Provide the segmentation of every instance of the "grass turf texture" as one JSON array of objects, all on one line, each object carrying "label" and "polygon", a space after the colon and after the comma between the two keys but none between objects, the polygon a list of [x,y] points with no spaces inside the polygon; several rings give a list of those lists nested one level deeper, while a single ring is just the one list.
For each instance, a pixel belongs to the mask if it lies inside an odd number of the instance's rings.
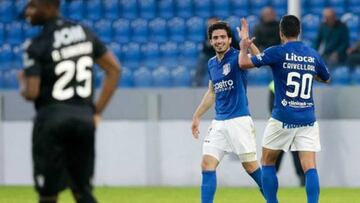
[{"label": "grass turf texture", "polygon": [[[199,197],[199,188],[193,187],[183,188],[185,187],[97,187],[95,190],[95,194],[100,203],[196,203],[200,202]],[[228,188],[220,187],[217,191],[215,202],[220,203],[265,203],[257,189],[256,188]],[[360,188],[322,188],[321,190],[320,203],[360,203]],[[37,197],[32,187],[0,187],[0,203],[37,203]],[[278,195],[280,202],[289,203],[304,203],[306,200],[304,188],[280,188]],[[68,189],[61,194],[58,203],[72,203],[74,202]]]}]

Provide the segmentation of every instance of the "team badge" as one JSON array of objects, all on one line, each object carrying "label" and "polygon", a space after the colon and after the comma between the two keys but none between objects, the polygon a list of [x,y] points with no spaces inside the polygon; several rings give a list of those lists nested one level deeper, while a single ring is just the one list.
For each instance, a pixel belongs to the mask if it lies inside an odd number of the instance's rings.
[{"label": "team badge", "polygon": [[223,65],[223,75],[225,75],[225,76],[229,74],[231,70],[230,65],[230,63],[226,63],[228,64]]}]

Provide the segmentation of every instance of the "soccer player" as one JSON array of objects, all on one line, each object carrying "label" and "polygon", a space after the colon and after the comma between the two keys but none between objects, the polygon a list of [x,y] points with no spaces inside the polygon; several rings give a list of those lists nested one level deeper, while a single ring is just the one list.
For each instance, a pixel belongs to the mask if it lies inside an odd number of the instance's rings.
[{"label": "soccer player", "polygon": [[[330,76],[327,68],[318,53],[298,40],[301,28],[299,19],[295,16],[291,15],[282,16],[280,23],[280,36],[284,45],[274,46],[267,49],[262,53],[255,56],[249,57],[246,51],[240,52],[240,67],[245,69],[267,65],[271,67],[275,84],[275,101],[272,116],[269,120],[264,133],[262,156],[262,184],[265,197],[268,203],[278,203],[277,197],[278,183],[275,168],[275,163],[280,151],[298,151],[302,167],[305,174],[305,185],[308,203],[317,203],[319,198],[320,189],[318,176],[315,159],[317,151],[320,151],[320,140],[318,123],[316,121],[312,89],[313,79],[323,82],[329,82]],[[252,44],[253,39],[246,38],[241,40],[240,44],[241,50],[247,50]]]},{"label": "soccer player", "polygon": [[[117,60],[91,31],[77,23],[60,18],[59,9],[60,0],[30,0],[26,8],[25,15],[28,21],[33,25],[42,25],[42,32],[30,41],[24,43],[24,71],[19,73],[19,81],[21,85],[21,94],[26,100],[34,101],[36,112],[32,136],[32,149],[34,180],[40,203],[56,203],[59,191],[69,186],[77,203],[95,203],[96,201],[92,194],[92,186],[91,181],[94,170],[95,142],[94,137],[96,126],[100,120],[100,116],[115,91],[120,74],[120,66]],[[106,74],[102,91],[96,104],[93,103],[94,90],[93,81],[93,66],[94,62],[100,65]]]},{"label": "soccer player", "polygon": [[[208,72],[210,77],[208,89],[198,107],[193,115],[192,124],[192,133],[196,140],[199,136],[199,129],[200,119],[205,112],[215,103],[216,115],[209,129],[208,135],[205,137],[203,145],[203,156],[201,166],[202,170],[201,203],[212,203],[215,195],[217,185],[216,172],[216,168],[226,153],[235,153],[240,159],[245,170],[256,182],[261,189],[261,169],[257,162],[255,132],[253,122],[250,116],[246,92],[246,71],[239,68],[239,51],[231,47],[232,33],[230,28],[227,23],[219,21],[208,27],[208,38],[217,55],[213,57],[208,61]],[[257,53],[260,51],[254,49],[253,52]],[[241,32],[239,37],[244,37]]]}]

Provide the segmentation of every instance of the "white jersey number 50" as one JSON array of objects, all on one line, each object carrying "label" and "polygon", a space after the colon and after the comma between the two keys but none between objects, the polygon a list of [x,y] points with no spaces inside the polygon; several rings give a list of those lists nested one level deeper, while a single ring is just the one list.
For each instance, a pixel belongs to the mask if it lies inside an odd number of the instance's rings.
[{"label": "white jersey number 50", "polygon": [[[93,59],[88,56],[84,56],[79,58],[76,63],[74,61],[70,60],[63,61],[56,65],[55,70],[55,74],[58,76],[63,74],[55,83],[53,88],[52,95],[55,99],[62,101],[62,100],[66,100],[72,98],[76,94],[81,97],[85,98],[91,95],[91,83],[92,75],[91,70],[87,69],[87,67],[93,67]],[[74,77],[77,82],[84,82],[83,86],[79,85],[74,87],[75,86],[67,86]]]},{"label": "white jersey number 50", "polygon": [[[300,98],[305,99],[309,99],[311,96],[311,90],[313,78],[313,75],[307,73],[301,76],[301,74],[297,72],[290,72],[289,74],[288,72],[287,82],[287,86],[293,86],[294,88],[293,92],[286,91],[286,95],[293,98],[298,97],[300,92]],[[302,79],[301,80],[301,84],[297,81],[294,80],[294,78]]]}]

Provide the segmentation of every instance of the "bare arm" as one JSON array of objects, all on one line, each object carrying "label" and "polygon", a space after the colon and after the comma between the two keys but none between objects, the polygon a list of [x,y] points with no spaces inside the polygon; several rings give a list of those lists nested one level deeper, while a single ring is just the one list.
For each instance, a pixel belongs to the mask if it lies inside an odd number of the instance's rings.
[{"label": "bare arm", "polygon": [[195,139],[196,138],[197,139],[199,135],[199,126],[200,120],[204,113],[206,113],[210,107],[214,104],[215,100],[215,94],[213,85],[211,81],[209,81],[209,84],[208,89],[203,98],[201,102],[193,115],[192,124],[192,133]]},{"label": "bare arm", "polygon": [[20,85],[20,93],[22,96],[24,98],[29,101],[33,101],[39,96],[40,88],[40,77],[38,76],[25,76],[25,75],[23,71],[20,71],[18,74],[18,78]]},{"label": "bare arm", "polygon": [[102,89],[99,97],[96,103],[95,109],[95,113],[97,114],[101,114],[105,108],[117,87],[117,84],[121,74],[121,67],[119,63],[112,53],[108,50],[106,53],[102,55],[99,59],[97,59],[96,63],[100,65],[100,66],[105,72],[105,77]]}]

